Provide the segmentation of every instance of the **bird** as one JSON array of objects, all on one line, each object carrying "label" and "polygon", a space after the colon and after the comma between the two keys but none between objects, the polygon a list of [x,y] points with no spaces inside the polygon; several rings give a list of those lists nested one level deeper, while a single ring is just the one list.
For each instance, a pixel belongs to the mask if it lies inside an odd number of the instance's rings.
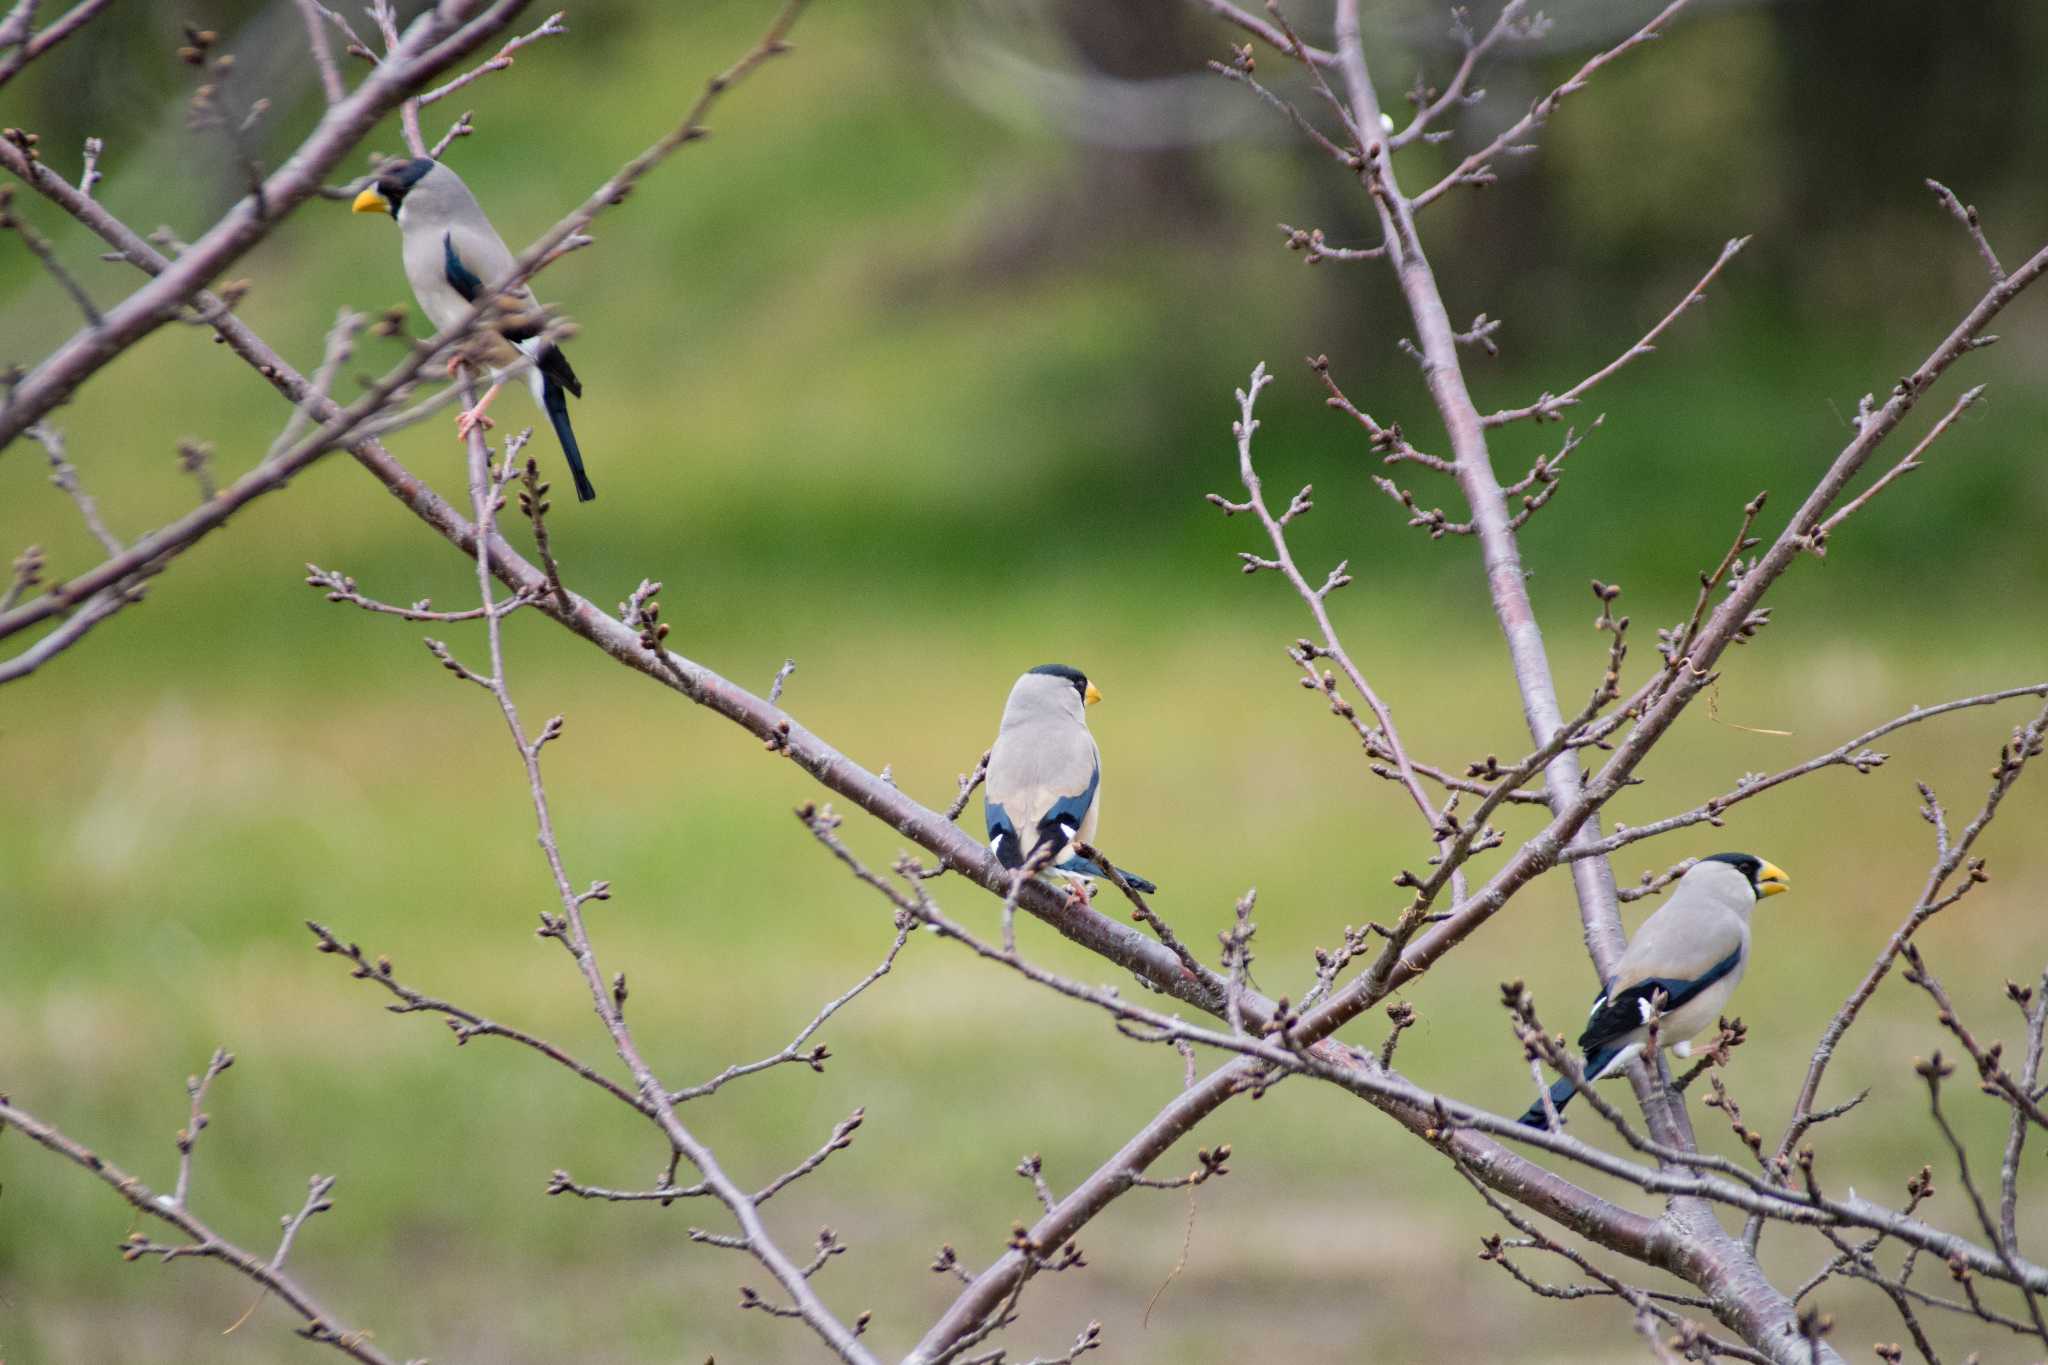
[{"label": "bird", "polygon": [[[1645,921],[1628,944],[1607,986],[1597,996],[1579,1041],[1585,1082],[1616,1074],[1645,1048],[1653,998],[1661,994],[1659,1040],[1682,1056],[1689,1054],[1689,1041],[1717,1017],[1745,971],[1751,943],[1750,911],[1759,900],[1790,890],[1790,877],[1776,865],[1748,853],[1730,852],[1704,857],[1682,876],[1670,899]],[[1580,1086],[1564,1076],[1549,1088],[1550,1108],[1561,1111]],[[1523,1125],[1546,1128],[1548,1116],[1541,1098],[1519,1118]]]},{"label": "bird", "polygon": [[[1086,724],[1085,707],[1101,700],[1101,692],[1080,670],[1064,664],[1044,664],[1021,675],[1010,692],[989,758],[984,783],[985,817],[991,851],[1005,869],[1048,869],[1075,877],[1103,878],[1105,869],[1075,852],[1075,843],[1092,843],[1100,816],[1100,751]],[[1155,883],[1117,867],[1126,883],[1143,894],[1157,892]]]},{"label": "bird", "polygon": [[[404,269],[415,296],[428,319],[440,330],[461,322],[488,284],[505,278],[515,270],[515,259],[462,179],[449,167],[428,158],[386,163],[352,202],[353,213],[389,213],[400,226]],[[511,304],[481,331],[470,356],[450,360],[450,375],[462,359],[491,372],[492,384],[476,405],[457,416],[457,434],[464,439],[476,425],[490,425],[484,413],[504,383],[505,372],[524,356],[534,361],[526,376],[536,401],[548,416],[570,468],[580,502],[595,498],[568,415],[566,395],[582,396],[582,385],[559,346],[547,338],[545,317],[531,288],[523,285],[509,295]]]}]

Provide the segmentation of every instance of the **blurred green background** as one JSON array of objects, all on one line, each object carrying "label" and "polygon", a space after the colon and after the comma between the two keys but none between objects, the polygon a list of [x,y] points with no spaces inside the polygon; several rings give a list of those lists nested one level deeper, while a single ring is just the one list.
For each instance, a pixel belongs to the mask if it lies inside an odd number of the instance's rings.
[{"label": "blurred green background", "polygon": [[[1013,675],[1050,658],[1084,665],[1110,699],[1093,717],[1109,762],[1104,845],[1163,884],[1159,909],[1203,944],[1257,886],[1261,983],[1298,996],[1315,946],[1399,907],[1387,878],[1426,855],[1417,823],[1282,656],[1311,623],[1280,582],[1235,571],[1257,529],[1201,502],[1235,487],[1231,392],[1261,359],[1275,369],[1258,450],[1270,490],[1317,485],[1294,546],[1312,573],[1351,560],[1338,622],[1418,754],[1450,764],[1527,746],[1471,542],[1427,542],[1368,484],[1377,464],[1299,360],[1326,351],[1351,396],[1428,447],[1440,441],[1381,265],[1302,267],[1276,222],[1369,242],[1370,206],[1243,92],[1198,72],[1233,35],[1169,4],[893,7],[836,2],[804,17],[796,48],[718,108],[715,136],[658,174],[541,285],[579,321],[577,421],[602,498],[552,518],[566,573],[600,602],[660,577],[672,646],[756,690],[792,655],[791,712],[935,806],[989,740]],[[220,1043],[241,1059],[211,1096],[194,1200],[224,1233],[265,1249],[312,1171],[339,1173],[336,1208],[306,1229],[292,1267],[392,1355],[464,1361],[802,1360],[819,1354],[799,1330],[732,1307],[759,1270],[684,1238],[713,1208],[580,1205],[541,1196],[550,1169],[612,1187],[645,1186],[663,1155],[642,1124],[535,1058],[487,1041],[461,1051],[310,950],[307,917],[392,958],[409,984],[607,1057],[574,972],[529,930],[550,897],[514,755],[486,699],[448,683],[406,624],[327,605],[301,584],[306,560],[352,572],[376,596],[461,605],[472,570],[341,457],[247,509],[82,646],[8,691],[0,715],[0,1090],[167,1189],[188,1074]],[[1497,187],[1449,198],[1422,222],[1455,317],[1502,316],[1502,354],[1467,369],[1484,407],[1564,388],[1639,337],[1738,233],[1758,238],[1662,350],[1579,410],[1607,416],[1523,541],[1564,694],[1582,696],[1605,657],[1587,579],[1623,583],[1639,678],[1759,488],[1770,533],[1847,437],[1857,398],[1911,368],[1982,291],[1980,263],[1920,182],[1937,175],[1980,207],[2009,264],[2039,245],[2045,17],[2034,8],[1713,5],[1579,94]],[[1196,1140],[1234,1144],[1233,1175],[1199,1192],[1128,1197],[1083,1236],[1090,1269],[1037,1283],[1007,1341],[1025,1359],[1100,1317],[1113,1360],[1637,1359],[1623,1313],[1536,1301],[1471,1254],[1497,1224],[1449,1169],[1356,1102],[1297,1083],[1223,1112]],[[1093,1168],[1180,1085],[1180,1058],[1116,1038],[1104,1019],[920,935],[888,977],[822,1032],[836,1060],[743,1081],[685,1114],[743,1179],[765,1180],[865,1104],[861,1140],[768,1208],[789,1248],[829,1222],[854,1245],[819,1280],[825,1297],[900,1353],[952,1295],[926,1265],[942,1241],[978,1270],[1036,1205],[1012,1167],[1035,1151],[1059,1191]],[[882,955],[889,921],[787,814],[818,791],[740,732],[528,618],[512,618],[509,663],[527,717],[569,716],[548,773],[570,875],[616,888],[593,918],[604,967],[628,969],[637,1037],[672,1085],[770,1051]],[[1993,385],[1928,463],[1774,592],[1775,617],[1612,813],[1638,824],[1820,751],[1914,704],[2041,678],[2048,577],[2041,300],[2025,299],[1933,402]],[[1912,780],[1972,812],[2020,704],[1898,735],[1876,774],[1832,772],[1617,859],[1622,878],[1725,846],[1767,853],[1797,882],[1759,918],[1762,953],[1737,1001],[1754,1034],[1729,1079],[1750,1123],[1775,1139],[1815,1034],[1917,894],[1931,851]],[[480,128],[450,156],[516,246],[658,134],[766,21],[763,2],[693,5],[577,4],[560,38],[460,97]],[[305,1360],[275,1303],[223,1339],[254,1293],[218,1268],[120,1264],[126,1206],[14,1135],[0,1138],[0,1360]],[[0,99],[67,174],[86,132],[108,139],[101,198],[134,225],[197,233],[233,192],[217,146],[183,131],[176,23],[216,26],[276,107],[273,152],[315,116],[297,14],[288,3],[121,4]],[[130,537],[191,505],[175,442],[210,440],[226,478],[258,459],[285,416],[273,392],[194,329],[169,327],[106,371],[55,419],[117,534]],[[1561,1029],[1592,987],[1565,878],[1550,876],[1422,984],[1402,1057],[1416,1079],[1512,1112],[1529,1088],[1494,983],[1522,975]],[[1944,1042],[1923,999],[1892,981],[1834,1066],[1827,1096],[1879,1089],[1823,1143],[1823,1178],[1889,1197],[1933,1159],[1939,1218],[1972,1226],[1908,1064]],[[1930,960],[1980,1032],[2017,1036],[1999,985],[2048,961],[2046,798],[2033,781],[1987,838],[1994,881],[1923,935]],[[404,301],[393,225],[316,202],[244,262],[246,320],[307,370],[336,311]],[[1644,8],[1574,2],[1543,47],[1510,55],[1460,142],[1406,154],[1413,191]],[[97,557],[36,448],[0,455],[0,551],[40,542],[61,576]],[[76,326],[67,299],[14,248],[0,253],[0,362],[32,362]],[[1385,97],[1452,64],[1440,8],[1391,6],[1371,38]],[[33,195],[15,202],[105,302],[135,282]],[[1819,1294],[1852,1357],[1901,1334],[1876,1293],[1834,1282]],[[460,490],[459,451],[439,419],[393,445],[447,494]],[[1824,1260],[1820,1244],[1775,1231],[1766,1264],[1787,1285]],[[1957,1093],[1980,1168],[1994,1169],[2000,1107]],[[1091,981],[1117,974],[1025,924],[1030,954]],[[1493,445],[1510,478],[1561,431],[1520,427]],[[995,905],[942,880],[946,910],[992,929]],[[848,838],[883,863],[894,837],[855,816]],[[1422,501],[1461,515],[1454,488],[1403,475]],[[351,373],[386,369],[399,347],[366,338]],[[1717,1116],[1694,1107],[1706,1143],[1739,1155]],[[2010,1349],[1940,1321],[1956,1348]],[[435,628],[474,660],[479,632]],[[1262,49],[1261,74],[1309,97]]]}]

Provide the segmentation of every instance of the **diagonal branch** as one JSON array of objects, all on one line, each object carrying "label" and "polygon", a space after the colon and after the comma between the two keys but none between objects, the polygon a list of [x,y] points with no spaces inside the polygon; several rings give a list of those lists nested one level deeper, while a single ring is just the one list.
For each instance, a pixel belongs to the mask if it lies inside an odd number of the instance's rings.
[{"label": "diagonal branch", "polygon": [[1657,340],[1685,312],[1704,298],[1705,292],[1721,271],[1752,239],[1745,236],[1728,240],[1714,263],[1686,295],[1637,342],[1620,356],[1560,395],[1543,394],[1535,403],[1522,408],[1499,410],[1485,416],[1481,425],[1491,428],[1526,419],[1542,421],[1556,418],[1561,409],[1577,404],[1587,392],[1631,363],[1653,352]]},{"label": "diagonal branch", "polygon": [[1838,526],[1898,479],[1921,467],[1920,457],[1949,429],[1965,410],[1975,404],[1984,393],[1985,385],[1979,385],[1968,390],[1957,399],[1950,409],[1902,459],[1860,494],[1817,526],[1812,534],[1815,552],[1824,555],[1829,538]]},{"label": "diagonal branch", "polygon": [[[357,457],[417,487],[375,444],[350,444],[383,409],[387,399],[423,369],[432,354],[467,336],[495,314],[506,291],[538,270],[602,211],[621,201],[638,181],[683,145],[705,136],[704,120],[719,97],[770,58],[787,50],[784,37],[801,3],[791,3],[780,12],[762,41],[726,70],[711,79],[675,130],[625,165],[572,212],[529,247],[506,280],[494,282],[462,320],[419,349],[361,399],[344,410],[326,399],[230,314],[218,297],[199,291],[196,302],[225,341],[294,402],[312,408],[325,425],[294,448],[265,461],[189,514],[139,539],[129,550],[33,601],[0,615],[0,640],[64,610],[84,598],[161,565],[222,524],[243,505],[284,485],[296,473],[338,446],[349,445]],[[98,205],[5,142],[0,142],[0,163],[65,208],[156,279],[109,315],[110,321],[138,297],[180,275],[198,252],[197,245],[170,262]],[[7,440],[6,421],[22,407],[19,388],[14,402],[0,410],[0,446]],[[390,58],[350,99],[354,100],[396,60]]]},{"label": "diagonal branch", "polygon": [[[1862,980],[1828,1022],[1815,1046],[1785,1133],[1776,1150],[1776,1160],[1786,1159],[1810,1126],[1822,1079],[1837,1048],[1899,956],[1909,949],[1912,937],[1926,921],[1961,897],[1982,875],[1976,868],[1961,889],[1944,897],[1943,889],[1969,858],[1971,848],[1991,821],[2029,759],[2038,755],[2048,730],[2048,706],[2002,752],[1992,785],[1978,814],[1956,840],[1947,837],[1945,822],[1931,793],[1927,793],[1926,816],[1938,831],[1938,854],[1915,905],[1884,946]],[[1745,1228],[1745,1242],[1754,1249],[1762,1228],[1754,1220]]]},{"label": "diagonal branch", "polygon": [[68,11],[32,35],[26,31],[33,3],[16,7],[22,17],[21,32],[8,35],[14,45],[4,60],[0,58],[0,87],[4,85],[26,66],[72,36],[108,6],[112,0],[80,0]]},{"label": "diagonal branch", "polygon": [[[410,91],[486,41],[522,9],[525,0],[446,0],[413,23],[400,46],[342,101],[329,107],[313,131],[281,166],[153,279],[104,313],[101,324],[74,335],[24,377],[0,412],[0,449],[13,440],[134,343],[176,317],[218,275],[254,247],[303,202],[317,194],[325,177]],[[54,173],[17,155],[3,163],[35,188]]]},{"label": "diagonal branch", "polygon": [[[1533,103],[1529,111],[1479,151],[1472,153],[1435,184],[1417,194],[1411,202],[1412,209],[1421,210],[1460,184],[1490,184],[1496,178],[1491,171],[1491,159],[1502,154],[1516,154],[1531,149],[1519,141],[1545,124],[1565,98],[1583,89],[1601,68],[1635,48],[1660,37],[1663,28],[1690,0],[1673,0],[1663,10],[1621,42],[1590,59],[1564,83]],[[1340,39],[1340,50],[1348,57],[1356,42],[1347,43]],[[1347,71],[1347,82],[1353,86],[1353,99],[1358,97],[1357,86]],[[1362,54],[1357,67],[1363,71]]]},{"label": "diagonal branch", "polygon": [[1643,824],[1616,828],[1616,832],[1592,843],[1576,845],[1559,856],[1566,859],[1605,855],[1627,845],[1701,823],[1719,825],[1726,809],[1802,777],[1835,766],[1850,767],[1865,775],[1885,763],[1890,755],[1868,748],[1872,742],[1898,730],[1949,713],[2025,697],[2048,697],[2048,681],[1991,692],[1910,710],[1804,762],[1772,774],[1745,776],[1735,787],[1686,812]]},{"label": "diagonal branch", "polygon": [[279,1297],[303,1322],[299,1335],[333,1347],[363,1365],[398,1365],[374,1344],[366,1331],[341,1327],[338,1318],[281,1268],[288,1239],[270,1261],[223,1238],[175,1197],[156,1194],[135,1176],[9,1100],[0,1097],[0,1128],[13,1127],[38,1144],[94,1175],[143,1215],[170,1225],[189,1239],[178,1247],[157,1249],[139,1236],[123,1246],[128,1258],[172,1252],[220,1261]]},{"label": "diagonal branch", "polygon": [[[521,757],[540,846],[559,902],[560,915],[544,915],[540,931],[568,948],[617,1055],[633,1078],[635,1090],[674,1152],[697,1168],[703,1183],[739,1224],[740,1236],[730,1239],[762,1265],[793,1299],[789,1316],[799,1317],[848,1365],[875,1365],[875,1358],[817,1296],[803,1270],[778,1247],[760,1218],[757,1205],[787,1182],[815,1168],[833,1150],[846,1146],[859,1115],[840,1126],[825,1150],[760,1193],[751,1194],[726,1172],[710,1148],[682,1123],[668,1092],[641,1052],[624,1017],[624,990],[605,980],[584,917],[585,896],[572,887],[555,829],[540,762],[542,747],[560,733],[560,717],[550,721],[537,736],[527,734],[507,682],[501,614],[493,609],[495,588],[490,557],[495,511],[517,464],[517,449],[507,449],[502,474],[493,474],[481,429],[468,432],[471,502],[479,533],[475,572],[485,616],[489,674],[464,673],[490,693]],[[776,44],[800,7],[794,2],[786,8],[762,45]],[[444,650],[437,650],[446,665],[455,666]]]}]

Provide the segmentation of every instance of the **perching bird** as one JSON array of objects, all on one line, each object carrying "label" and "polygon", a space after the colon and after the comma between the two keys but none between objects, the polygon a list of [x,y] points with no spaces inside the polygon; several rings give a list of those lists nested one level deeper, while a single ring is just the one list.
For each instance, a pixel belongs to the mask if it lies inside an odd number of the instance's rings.
[{"label": "perching bird", "polygon": [[[511,275],[517,263],[464,182],[452,170],[430,159],[387,163],[351,204],[355,213],[389,212],[400,225],[404,270],[422,310],[438,330],[460,322],[488,284]],[[583,387],[558,346],[545,338],[545,320],[532,288],[523,285],[511,295],[513,305],[480,333],[467,358],[492,373],[492,385],[474,407],[457,416],[458,437],[465,437],[478,423],[488,425],[484,413],[504,382],[504,372],[526,355],[535,362],[526,374],[535,399],[548,416],[564,452],[581,502],[595,498],[568,415],[566,393],[581,397]]]},{"label": "perching bird", "polygon": [[[1076,876],[1105,877],[1104,869],[1074,852],[1075,842],[1092,843],[1100,815],[1100,754],[1086,723],[1085,706],[1100,700],[1101,694],[1079,670],[1064,665],[1044,664],[1023,674],[1011,690],[988,762],[984,788],[986,822],[992,850],[1003,866],[1014,871],[1032,864]],[[1153,882],[1118,868],[1128,884],[1144,894],[1157,891]]]},{"label": "perching bird", "polygon": [[[1690,1039],[1705,1030],[1718,1016],[1744,972],[1750,948],[1750,912],[1757,900],[1789,890],[1789,877],[1774,864],[1745,853],[1721,853],[1701,860],[1683,875],[1670,899],[1646,920],[1629,943],[1607,988],[1596,997],[1586,1028],[1578,1040],[1587,1082],[1616,1073],[1641,1052],[1647,1040],[1647,1017],[1653,996],[1663,992],[1659,1029],[1660,1044],[1687,1056]],[[1570,1078],[1561,1078],[1549,1089],[1552,1108],[1561,1111],[1579,1088]],[[1547,1118],[1541,1099],[1519,1119],[1526,1126],[1545,1127]]]}]

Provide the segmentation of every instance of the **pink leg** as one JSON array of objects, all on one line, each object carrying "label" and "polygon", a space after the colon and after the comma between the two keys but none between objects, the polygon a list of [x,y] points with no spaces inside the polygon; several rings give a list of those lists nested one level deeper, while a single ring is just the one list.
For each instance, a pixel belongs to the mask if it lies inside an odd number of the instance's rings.
[{"label": "pink leg", "polygon": [[503,385],[494,382],[474,407],[458,415],[456,424],[458,440],[465,440],[473,429],[480,428],[488,430],[495,424],[485,415],[485,411]]}]

